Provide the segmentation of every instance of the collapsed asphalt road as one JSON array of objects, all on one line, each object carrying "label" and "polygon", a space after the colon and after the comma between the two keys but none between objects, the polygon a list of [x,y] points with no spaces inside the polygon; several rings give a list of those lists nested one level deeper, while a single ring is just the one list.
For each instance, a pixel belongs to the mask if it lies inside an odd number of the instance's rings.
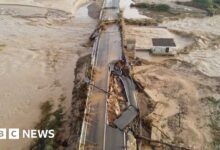
[{"label": "collapsed asphalt road", "polygon": [[[92,149],[121,149],[124,145],[124,133],[120,131],[120,132],[107,126],[107,99],[108,95],[105,93],[100,93],[98,97],[94,99],[88,99],[89,105],[86,109],[87,113],[92,114],[91,119],[93,121],[89,122],[84,121],[83,124],[81,137],[80,142],[80,149],[87,149],[87,145]],[[96,40],[98,42],[93,46],[95,46],[93,54],[95,55],[95,62],[94,67],[101,72],[100,78],[94,81],[94,85],[106,91],[108,91],[109,72],[108,67],[109,63],[115,60],[120,60],[122,57],[122,53],[121,40],[119,28],[117,24],[114,24],[106,26],[105,30],[100,33]],[[91,89],[91,95],[96,94],[98,89]],[[107,18],[111,19],[111,14],[110,17],[106,16],[103,18]],[[101,20],[103,15],[106,13],[101,13]],[[104,8],[101,12],[105,12]],[[114,8],[112,11],[116,10]]]},{"label": "collapsed asphalt road", "polygon": [[[123,131],[123,127],[130,123],[137,115],[137,104],[134,91],[135,89],[133,82],[126,77],[122,77],[122,81],[124,84],[124,88],[126,92],[127,98],[129,102],[129,105],[133,105],[126,110],[118,119],[119,124],[123,124],[122,127],[114,128],[108,125],[107,112],[107,106],[108,92],[100,92],[100,90],[92,87],[90,90],[85,114],[90,114],[89,122],[84,119],[81,134],[80,145],[79,149],[109,150],[120,150],[127,147],[126,133]],[[94,61],[94,65],[95,71],[99,73],[99,77],[94,79],[93,85],[102,89],[105,91],[108,91],[110,73],[109,68],[109,64],[112,62],[116,62],[122,59],[122,45],[120,32],[118,24],[114,23],[105,26],[105,30],[101,31],[95,42],[93,51]],[[119,17],[116,15],[119,11],[119,0],[108,0],[104,2],[102,11],[100,16],[101,20],[113,21]],[[132,114],[130,119],[130,111]]]}]

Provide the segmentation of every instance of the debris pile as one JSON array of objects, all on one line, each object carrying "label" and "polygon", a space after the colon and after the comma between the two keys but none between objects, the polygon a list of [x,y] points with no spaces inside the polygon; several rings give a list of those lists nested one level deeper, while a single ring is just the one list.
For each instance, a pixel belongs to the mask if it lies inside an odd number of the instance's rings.
[{"label": "debris pile", "polygon": [[110,81],[109,93],[112,93],[109,95],[108,102],[108,120],[110,125],[113,125],[114,120],[125,110],[126,106],[126,101],[123,92],[122,85],[117,77],[111,74]]}]

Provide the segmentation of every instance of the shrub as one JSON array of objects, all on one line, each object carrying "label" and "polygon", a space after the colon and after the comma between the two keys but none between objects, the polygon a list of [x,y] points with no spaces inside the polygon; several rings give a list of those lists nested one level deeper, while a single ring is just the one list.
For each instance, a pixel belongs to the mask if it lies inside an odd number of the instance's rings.
[{"label": "shrub", "polygon": [[170,10],[170,6],[166,4],[155,4],[141,3],[135,3],[137,4],[133,4],[129,5],[132,7],[141,8],[146,8],[153,11],[169,11]]},{"label": "shrub", "polygon": [[169,11],[170,7],[169,5],[164,4],[160,4],[155,6],[155,10],[162,11]]},{"label": "shrub", "polygon": [[57,138],[58,132],[62,125],[64,116],[63,109],[60,105],[57,110],[53,111],[52,110],[53,104],[49,101],[47,101],[41,105],[41,109],[42,117],[41,121],[37,124],[36,128],[40,130],[53,129],[54,129],[55,133],[55,138],[52,139],[48,138],[39,138],[34,141],[33,142],[30,148],[30,150],[52,150],[57,149],[60,145],[60,144],[57,140]]},{"label": "shrub", "polygon": [[220,0],[214,0],[214,3],[220,4]]}]

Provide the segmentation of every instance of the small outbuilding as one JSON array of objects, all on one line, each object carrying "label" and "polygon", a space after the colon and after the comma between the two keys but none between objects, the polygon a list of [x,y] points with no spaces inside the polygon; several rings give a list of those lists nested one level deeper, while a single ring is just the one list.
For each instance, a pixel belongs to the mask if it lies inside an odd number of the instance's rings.
[{"label": "small outbuilding", "polygon": [[126,51],[128,56],[130,57],[128,58],[135,58],[135,53],[136,39],[127,39],[126,42],[126,47],[127,51]]},{"label": "small outbuilding", "polygon": [[135,49],[136,39],[128,39],[127,38],[126,43],[127,50],[132,51],[136,50]]},{"label": "small outbuilding", "polygon": [[152,54],[161,55],[175,55],[176,53],[176,45],[174,41],[174,39],[170,38],[153,38],[152,41],[153,46],[151,50]]}]

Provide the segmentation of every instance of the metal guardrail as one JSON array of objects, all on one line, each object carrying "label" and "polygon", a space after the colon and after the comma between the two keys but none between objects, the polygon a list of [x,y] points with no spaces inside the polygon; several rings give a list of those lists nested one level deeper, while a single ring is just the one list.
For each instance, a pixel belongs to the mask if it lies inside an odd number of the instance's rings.
[{"label": "metal guardrail", "polygon": [[[87,124],[85,115],[84,115],[81,131],[79,146],[79,150],[84,150],[85,148],[84,149],[86,138]],[[93,71],[94,69],[94,67],[96,63],[96,58],[98,46],[99,41],[99,37],[97,37],[93,45],[93,50],[91,56],[91,66],[92,64],[91,75]],[[84,114],[88,114],[90,112],[90,108],[88,104],[90,95],[91,95],[91,91],[93,90],[93,86],[89,86],[88,93],[87,92],[86,107],[84,113]]]},{"label": "metal guardrail", "polygon": [[102,20],[103,12],[106,1],[107,0],[104,0],[103,3],[102,8],[100,12],[99,20]]},{"label": "metal guardrail", "polygon": [[[85,115],[84,115],[81,131],[80,139],[79,144],[79,150],[83,150],[85,149],[86,139],[87,124]],[[96,59],[98,47],[99,41],[99,35],[98,38],[97,36],[93,45],[93,48],[91,56],[91,62],[92,68],[91,73],[93,72],[94,68],[94,67],[96,64]],[[90,107],[88,105],[89,98],[91,94],[91,92],[93,88],[92,86],[89,86],[88,93],[87,92],[86,107],[84,113],[84,114],[88,114],[90,110]],[[104,4],[105,6],[105,0],[103,2],[103,3],[99,18],[100,20],[102,19]]]}]

